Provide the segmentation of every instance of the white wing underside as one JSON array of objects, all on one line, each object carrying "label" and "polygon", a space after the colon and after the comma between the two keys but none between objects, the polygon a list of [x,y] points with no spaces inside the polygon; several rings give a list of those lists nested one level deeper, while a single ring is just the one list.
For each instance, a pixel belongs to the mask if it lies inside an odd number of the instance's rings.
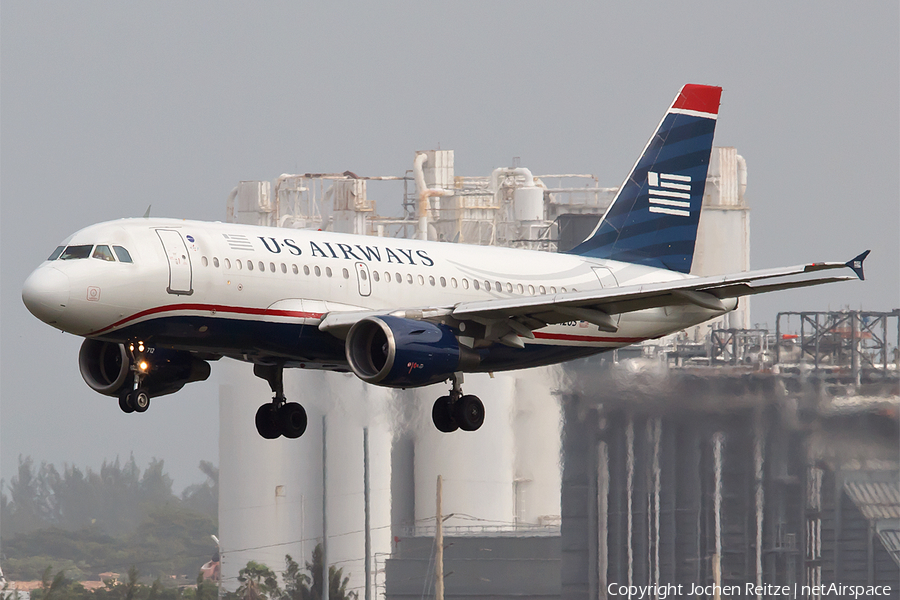
[{"label": "white wing underside", "polygon": [[624,286],[592,290],[503,299],[483,300],[438,306],[327,313],[318,328],[343,338],[352,325],[364,317],[388,314],[406,318],[439,322],[455,321],[459,322],[472,321],[490,326],[497,331],[496,340],[518,346],[522,343],[513,341],[514,336],[533,338],[531,331],[548,325],[577,319],[591,322],[604,331],[617,331],[612,315],[665,306],[695,305],[714,310],[727,310],[722,300],[768,292],[856,279],[856,275],[809,275],[820,271],[849,268],[849,263],[830,262],[808,264],[785,268],[758,270],[726,275],[689,278],[675,281]]}]

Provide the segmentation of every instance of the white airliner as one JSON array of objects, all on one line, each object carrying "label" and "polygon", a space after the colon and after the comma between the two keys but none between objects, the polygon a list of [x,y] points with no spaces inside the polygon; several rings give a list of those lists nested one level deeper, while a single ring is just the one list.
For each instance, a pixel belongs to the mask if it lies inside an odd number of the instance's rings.
[{"label": "white airliner", "polygon": [[[208,378],[210,361],[225,357],[254,363],[254,373],[269,382],[275,398],[259,407],[256,428],[264,438],[299,437],[306,430],[306,412],[299,403],[285,401],[282,379],[285,366],[351,372],[374,385],[405,388],[451,381],[451,391],[436,401],[432,413],[435,426],[442,432],[477,429],[485,419],[482,401],[461,391],[462,373],[503,371],[561,362],[663,336],[732,311],[740,296],[864,277],[862,265],[868,251],[848,262],[821,263],[708,277],[689,275],[722,88],[688,84],[681,89],[595,231],[567,254],[218,223],[149,218],[127,219],[92,225],[67,238],[26,280],[22,294],[26,306],[38,318],[59,329],[85,338],[78,360],[83,378],[92,389],[117,398],[123,412],[146,411],[151,397],[173,393],[187,383]],[[822,274],[824,270],[847,268],[856,274]]]}]

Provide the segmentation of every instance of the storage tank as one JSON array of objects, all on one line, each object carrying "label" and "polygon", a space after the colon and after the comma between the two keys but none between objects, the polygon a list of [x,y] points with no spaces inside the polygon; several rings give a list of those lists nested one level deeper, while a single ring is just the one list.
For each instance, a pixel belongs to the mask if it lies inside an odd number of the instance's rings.
[{"label": "storage tank", "polygon": [[415,464],[415,517],[418,522],[433,527],[436,505],[436,492],[435,485],[437,474],[443,477],[443,511],[444,515],[457,514],[445,521],[445,526],[476,526],[505,524],[510,529],[514,519],[513,484],[515,477],[514,463],[513,400],[515,389],[515,376],[497,373],[493,378],[485,374],[466,374],[463,385],[464,393],[477,395],[485,405],[485,420],[481,428],[473,432],[457,431],[450,434],[440,433],[432,424],[431,409],[435,400],[448,392],[437,385],[416,390],[415,399],[419,417],[416,421]]},{"label": "storage tank", "polygon": [[543,188],[535,186],[516,187],[513,194],[514,214],[515,220],[521,222],[540,221],[544,221],[544,201]]},{"label": "storage tank", "polygon": [[267,383],[252,375],[251,365],[231,361],[222,363],[220,394],[220,475],[219,535],[222,560],[222,586],[227,592],[238,588],[237,574],[251,559],[265,564],[277,572],[283,571],[285,555],[290,554],[302,567],[311,557],[314,546],[322,541],[323,521],[323,415],[325,419],[325,430],[328,482],[328,562],[343,567],[345,576],[351,576],[350,588],[364,586],[364,544],[363,427],[369,427],[372,552],[390,552],[390,462],[391,439],[390,420],[386,415],[391,391],[364,384],[353,375],[288,369],[284,373],[285,394],[290,401],[300,401],[307,411],[310,426],[300,439],[264,440],[256,432],[254,418],[258,406],[272,397]]}]

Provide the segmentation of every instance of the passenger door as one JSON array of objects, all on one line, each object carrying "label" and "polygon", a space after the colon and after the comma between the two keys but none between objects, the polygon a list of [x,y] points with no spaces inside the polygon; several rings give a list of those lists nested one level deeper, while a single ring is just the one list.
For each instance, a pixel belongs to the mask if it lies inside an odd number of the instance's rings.
[{"label": "passenger door", "polygon": [[188,250],[181,233],[177,231],[159,229],[157,232],[166,254],[169,268],[169,280],[167,290],[169,294],[184,295],[189,295],[193,294],[192,285],[192,268]]}]

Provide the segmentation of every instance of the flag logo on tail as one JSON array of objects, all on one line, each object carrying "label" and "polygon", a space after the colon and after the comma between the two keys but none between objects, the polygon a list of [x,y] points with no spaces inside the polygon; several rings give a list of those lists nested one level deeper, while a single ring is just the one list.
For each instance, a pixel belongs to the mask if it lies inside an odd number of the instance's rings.
[{"label": "flag logo on tail", "polygon": [[649,212],[684,217],[689,217],[691,182],[691,176],[652,172],[648,172],[649,196]]}]

